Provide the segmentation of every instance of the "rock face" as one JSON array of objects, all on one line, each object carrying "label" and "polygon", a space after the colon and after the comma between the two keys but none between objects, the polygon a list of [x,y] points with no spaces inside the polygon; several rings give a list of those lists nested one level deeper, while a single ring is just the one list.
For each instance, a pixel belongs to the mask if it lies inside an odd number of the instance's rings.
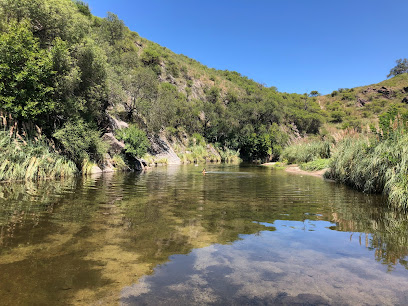
[{"label": "rock face", "polygon": [[107,115],[110,127],[114,130],[119,129],[128,128],[129,124],[116,118],[110,115]]},{"label": "rock face", "polygon": [[[221,160],[221,156],[213,146],[212,144],[208,144],[206,148],[207,149],[207,153],[208,151],[212,156],[216,157],[219,162]],[[210,161],[212,161],[211,159]]]},{"label": "rock face", "polygon": [[367,102],[368,101],[362,98],[358,97],[357,100],[356,107],[363,107]]},{"label": "rock face", "polygon": [[106,173],[113,172],[115,171],[115,167],[113,166],[111,157],[110,155],[106,153],[104,157],[103,172]]},{"label": "rock face", "polygon": [[363,94],[367,94],[371,93],[375,92],[373,93],[377,92],[377,90],[373,88],[369,87],[367,88],[363,91],[362,92]]},{"label": "rock face", "polygon": [[376,91],[381,94],[382,94],[386,97],[389,97],[391,94],[392,93],[391,90],[383,86],[384,87],[382,87]]},{"label": "rock face", "polygon": [[142,171],[145,169],[145,165],[143,163],[141,159],[136,158],[132,155],[130,154],[126,154],[126,158],[128,162],[131,169],[134,170],[138,171]]},{"label": "rock face", "polygon": [[151,143],[151,148],[149,149],[149,153],[156,156],[157,160],[163,158],[167,159],[167,164],[181,164],[181,160],[180,159],[174,151],[171,146],[167,139],[163,135],[159,136],[155,135],[157,136],[149,137],[149,139]]},{"label": "rock face", "polygon": [[91,169],[89,173],[90,174],[98,174],[104,172],[96,165],[94,165]]},{"label": "rock face", "polygon": [[112,133],[107,133],[102,136],[102,140],[108,144],[109,145],[109,149],[108,150],[109,154],[113,155],[121,153],[124,150],[125,146],[124,142],[119,141]]},{"label": "rock face", "polygon": [[382,87],[378,89],[373,88],[369,87],[363,91],[361,92],[364,94],[377,93],[382,94],[385,98],[389,98],[388,99],[392,97],[393,91],[390,89],[383,86],[384,87]]}]

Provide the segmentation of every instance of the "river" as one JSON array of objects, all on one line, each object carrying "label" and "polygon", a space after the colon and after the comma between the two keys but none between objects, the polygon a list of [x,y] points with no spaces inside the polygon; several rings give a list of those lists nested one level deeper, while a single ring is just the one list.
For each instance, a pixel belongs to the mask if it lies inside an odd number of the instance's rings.
[{"label": "river", "polygon": [[0,184],[0,305],[112,305],[237,305],[294,304],[321,305],[408,304],[408,216],[388,209],[383,196],[367,195],[319,178],[303,176],[263,167],[206,164],[208,173],[203,175],[200,167],[188,166],[159,167],[143,173],[119,173],[61,181],[26,183]]}]

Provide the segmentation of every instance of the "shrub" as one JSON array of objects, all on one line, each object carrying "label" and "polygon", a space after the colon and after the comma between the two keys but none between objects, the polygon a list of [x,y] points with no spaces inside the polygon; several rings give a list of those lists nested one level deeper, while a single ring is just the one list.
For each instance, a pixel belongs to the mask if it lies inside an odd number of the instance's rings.
[{"label": "shrub", "polygon": [[114,166],[117,170],[125,170],[129,168],[126,164],[124,160],[121,155],[114,155],[112,158],[112,162]]},{"label": "shrub", "polygon": [[82,120],[68,122],[60,129],[55,132],[52,136],[62,145],[64,153],[75,162],[78,166],[82,166],[83,161],[89,159],[98,162],[102,161],[107,150],[107,145],[100,138],[100,132],[89,125]]},{"label": "shrub", "polygon": [[135,157],[143,157],[147,152],[150,146],[150,144],[145,132],[141,130],[135,125],[130,125],[128,128],[119,130],[117,133],[117,138],[125,142],[125,152],[134,156]]}]

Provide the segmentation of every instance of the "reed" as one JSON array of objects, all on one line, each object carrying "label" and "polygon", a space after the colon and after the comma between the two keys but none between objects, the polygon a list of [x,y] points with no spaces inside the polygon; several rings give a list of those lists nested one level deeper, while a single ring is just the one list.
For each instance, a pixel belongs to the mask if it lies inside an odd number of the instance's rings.
[{"label": "reed", "polygon": [[45,140],[32,140],[24,139],[22,136],[18,137],[12,135],[17,132],[0,131],[0,181],[21,180],[39,180],[51,178],[60,178],[74,175],[77,171],[75,164],[71,161],[53,151],[51,147],[47,144]]},{"label": "reed", "polygon": [[408,136],[402,132],[398,134],[394,133],[392,138],[382,139],[375,137],[344,138],[338,145],[329,165],[330,169],[324,176],[335,180],[367,193],[383,193],[388,196],[388,201],[391,206],[404,210],[408,210]]},{"label": "reed", "polygon": [[281,155],[281,160],[286,160],[289,164],[298,163],[307,163],[317,159],[326,159],[330,158],[331,154],[332,142],[327,140],[323,141],[319,140],[313,141],[301,141],[293,144],[289,146],[284,149]]}]

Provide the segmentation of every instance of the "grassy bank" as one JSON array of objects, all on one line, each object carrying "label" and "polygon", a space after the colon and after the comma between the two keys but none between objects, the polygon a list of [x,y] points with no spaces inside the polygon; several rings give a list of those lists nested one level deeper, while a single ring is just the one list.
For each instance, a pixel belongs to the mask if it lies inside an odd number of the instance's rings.
[{"label": "grassy bank", "polygon": [[388,113],[380,119],[380,127],[376,130],[372,130],[364,134],[358,133],[354,130],[347,130],[336,136],[334,142],[305,139],[286,148],[282,154],[282,160],[287,160],[289,164],[294,163],[299,164],[302,170],[313,171],[330,168],[325,174],[326,178],[331,179],[366,193],[384,193],[387,197],[390,206],[400,209],[408,210],[408,121],[395,114]]},{"label": "grassy bank", "polygon": [[303,140],[286,147],[283,151],[281,155],[281,160],[285,160],[290,164],[299,163],[297,164],[302,164],[314,161],[320,159],[327,159],[331,157],[331,152],[332,142],[325,140],[317,140],[311,141]]},{"label": "grassy bank", "polygon": [[388,196],[389,204],[395,207],[408,210],[408,135],[400,133],[391,138],[384,140],[364,137],[344,139],[338,146],[332,158],[330,165],[330,169],[325,176],[367,193],[383,193]]},{"label": "grassy bank", "polygon": [[77,171],[77,168],[73,162],[55,152],[43,141],[27,141],[22,138],[10,136],[10,132],[0,131],[0,181],[21,180],[38,180],[52,178],[60,178],[74,175]]}]

